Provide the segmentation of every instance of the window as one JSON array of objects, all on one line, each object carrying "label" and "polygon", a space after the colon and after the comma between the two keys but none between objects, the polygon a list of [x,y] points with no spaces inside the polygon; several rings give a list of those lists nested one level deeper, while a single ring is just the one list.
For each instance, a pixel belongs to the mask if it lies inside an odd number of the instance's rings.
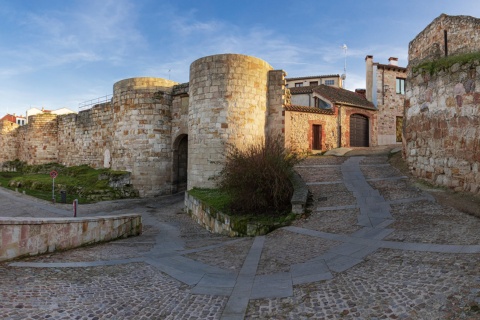
[{"label": "window", "polygon": [[325,85],[331,85],[329,86],[335,85],[335,80],[325,80]]},{"label": "window", "polygon": [[301,82],[297,83],[295,83],[295,87],[303,87],[303,83]]},{"label": "window", "polygon": [[396,93],[401,94],[405,94],[405,79],[401,78],[396,78]]},{"label": "window", "polygon": [[318,81],[311,81],[309,85],[312,86],[318,86]]}]

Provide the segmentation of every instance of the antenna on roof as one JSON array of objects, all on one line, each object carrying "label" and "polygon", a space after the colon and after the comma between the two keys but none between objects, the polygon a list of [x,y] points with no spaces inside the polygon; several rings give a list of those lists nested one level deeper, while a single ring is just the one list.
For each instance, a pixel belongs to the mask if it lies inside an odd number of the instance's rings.
[{"label": "antenna on roof", "polygon": [[342,88],[346,89],[345,88],[346,71],[347,63],[347,50],[348,48],[346,44],[342,44],[344,45],[341,47],[344,51],[345,58],[344,59],[344,72],[341,76],[342,82]]}]

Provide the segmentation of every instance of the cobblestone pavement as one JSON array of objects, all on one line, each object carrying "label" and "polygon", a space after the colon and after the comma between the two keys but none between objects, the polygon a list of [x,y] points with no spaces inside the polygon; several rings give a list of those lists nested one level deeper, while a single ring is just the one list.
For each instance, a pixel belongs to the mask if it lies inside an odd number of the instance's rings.
[{"label": "cobblestone pavement", "polygon": [[[123,213],[142,213],[144,228],[143,235],[98,245],[8,262],[0,263],[0,319],[433,319],[480,319],[480,220],[435,202],[432,197],[412,186],[396,169],[389,166],[385,154],[376,151],[372,156],[363,156],[357,151],[354,157],[312,157],[305,160],[297,169],[309,186],[313,196],[311,215],[265,236],[252,238],[230,238],[209,233],[194,223],[183,211],[183,196],[179,195],[150,199],[105,202],[93,205],[80,206],[79,215],[99,215]],[[1,189],[2,216],[69,216],[69,205],[52,205]]]}]

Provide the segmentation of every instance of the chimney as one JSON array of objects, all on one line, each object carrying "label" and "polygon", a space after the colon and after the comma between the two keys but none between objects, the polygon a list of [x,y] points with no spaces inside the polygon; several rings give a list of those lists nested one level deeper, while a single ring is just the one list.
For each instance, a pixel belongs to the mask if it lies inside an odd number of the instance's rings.
[{"label": "chimney", "polygon": [[372,102],[373,98],[373,91],[372,93],[373,87],[373,55],[367,55],[365,59],[366,65],[366,96],[367,100]]},{"label": "chimney", "polygon": [[399,66],[398,65],[398,58],[394,57],[390,57],[389,60],[389,65]]},{"label": "chimney", "polygon": [[361,89],[357,88],[356,90],[355,88],[355,93],[356,93],[360,95],[361,95],[366,98],[366,89]]}]

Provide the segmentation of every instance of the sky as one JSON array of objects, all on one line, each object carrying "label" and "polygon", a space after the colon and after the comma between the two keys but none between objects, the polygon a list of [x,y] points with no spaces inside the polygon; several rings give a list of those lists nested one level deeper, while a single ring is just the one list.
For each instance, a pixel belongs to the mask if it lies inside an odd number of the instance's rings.
[{"label": "sky", "polygon": [[[32,107],[56,110],[65,107],[78,111],[78,106],[86,101],[112,94],[114,82],[133,77],[154,77],[170,79],[181,83],[189,81],[189,65],[198,58],[214,54],[235,53],[254,56],[266,61],[275,69],[284,69],[289,77],[342,74],[346,63],[346,89],[365,88],[365,55],[373,55],[375,62],[387,64],[389,57],[398,57],[400,67],[408,64],[408,43],[440,14],[480,16],[480,1],[476,0],[340,0],[336,1],[310,0],[295,1],[273,0],[238,1],[228,0],[0,0],[0,117],[7,113],[20,115]],[[345,43],[348,50],[341,49]]]}]

